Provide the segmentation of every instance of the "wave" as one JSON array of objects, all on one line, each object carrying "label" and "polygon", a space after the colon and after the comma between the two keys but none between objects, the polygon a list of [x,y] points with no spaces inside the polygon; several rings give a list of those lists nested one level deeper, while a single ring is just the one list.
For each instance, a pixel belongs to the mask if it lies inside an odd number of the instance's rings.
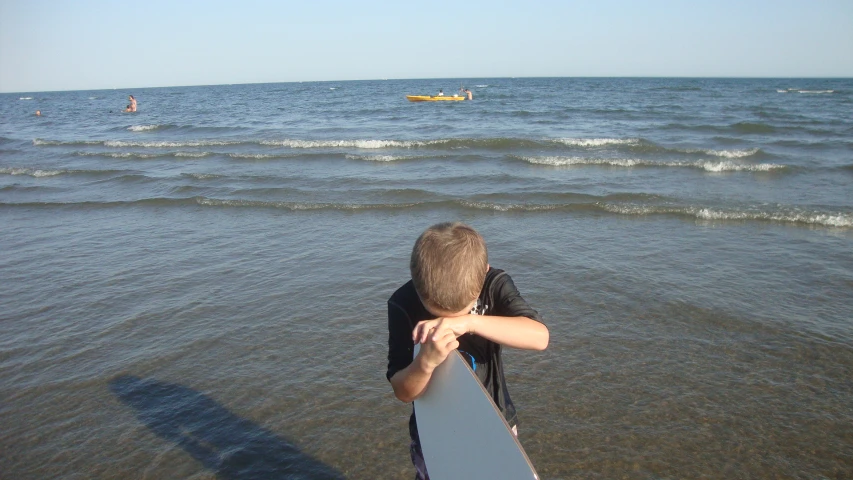
[{"label": "wave", "polygon": [[35,177],[47,177],[59,175],[70,172],[66,170],[47,170],[27,168],[17,168],[13,167],[11,168],[0,168],[0,174],[13,175],[13,176],[24,175]]},{"label": "wave", "polygon": [[208,140],[186,141],[130,141],[108,140],[101,143],[107,147],[115,147],[119,148],[124,147],[164,148],[200,147],[207,146],[221,146],[236,145],[242,143],[238,141],[220,140]]},{"label": "wave", "polygon": [[59,146],[82,145],[101,145],[104,143],[101,141],[88,140],[74,141],[45,140],[43,139],[35,138],[33,141],[33,146]]},{"label": "wave", "polygon": [[75,156],[83,156],[126,159],[126,158],[147,159],[173,157],[178,157],[201,158],[216,154],[213,152],[191,152],[179,151],[175,152],[153,153],[125,152],[94,152],[78,151],[73,153]]},{"label": "wave", "polygon": [[192,178],[200,180],[205,180],[223,178],[228,178],[224,175],[215,174],[199,173],[182,173],[181,176]]},{"label": "wave", "polygon": [[155,125],[136,125],[128,127],[127,130],[135,132],[153,131],[162,128],[166,125],[153,124]]},{"label": "wave", "polygon": [[[271,140],[211,140],[163,141],[104,140],[100,141],[68,141],[33,139],[33,145],[64,146],[102,146],[110,148],[192,148],[214,146],[249,146],[282,147],[296,150],[347,149],[370,150],[395,149],[419,149],[448,150],[475,149],[503,151],[525,149],[594,149],[611,148],[645,154],[658,153],[698,154],[728,158],[742,158],[752,156],[762,152],[759,148],[718,150],[697,148],[673,148],[662,146],[641,138],[501,138],[450,138],[430,140],[384,140],[374,139],[352,140],[311,140],[293,139]],[[273,158],[281,154],[257,153],[224,153],[236,158]],[[377,161],[388,161],[388,158],[376,157]]]},{"label": "wave", "polygon": [[128,201],[98,202],[94,201],[78,202],[32,202],[14,203],[0,202],[0,207],[81,208],[110,208],[132,206],[195,206],[229,208],[263,208],[294,211],[326,210],[341,211],[410,210],[428,210],[458,208],[480,211],[545,213],[552,212],[582,213],[587,212],[612,214],[631,217],[670,216],[684,217],[699,221],[756,221],[836,228],[853,228],[853,213],[845,212],[807,211],[794,207],[783,207],[767,211],[734,208],[730,209],[700,206],[650,205],[619,201],[619,194],[582,200],[568,203],[537,203],[505,201],[490,201],[471,199],[449,199],[395,203],[341,203],[329,202],[269,201],[238,199],[222,199],[199,196],[179,198],[152,198]]},{"label": "wave", "polygon": [[781,223],[803,224],[830,227],[846,228],[853,227],[853,214],[838,212],[803,212],[794,210],[784,211],[763,211],[727,210],[704,207],[670,207],[635,205],[602,205],[603,209],[609,212],[624,215],[640,216],[655,215],[674,215],[685,216],[705,221],[765,221]]},{"label": "wave", "polygon": [[356,160],[372,162],[386,162],[409,161],[424,159],[431,159],[442,158],[437,156],[399,155],[363,155],[347,154],[344,158],[351,160]]},{"label": "wave", "polygon": [[193,147],[216,146],[224,146],[244,144],[245,142],[229,140],[202,140],[180,141],[134,141],[112,140],[73,140],[69,141],[57,140],[49,140],[37,138],[33,140],[33,145],[38,146],[102,146],[114,148],[130,147],[151,148],[172,148]]},{"label": "wave", "polygon": [[0,169],[0,174],[16,176],[21,175],[36,177],[49,177],[61,175],[113,175],[119,173],[126,173],[125,171],[117,170],[78,170],[56,169],[43,169],[24,167],[4,167]]},{"label": "wave", "polygon": [[33,97],[20,97],[19,100],[33,100]]},{"label": "wave", "polygon": [[387,140],[301,140],[286,139],[282,140],[264,140],[260,142],[261,145],[274,146],[280,146],[292,148],[351,148],[370,149],[393,148],[408,148],[432,145],[437,145],[451,141],[449,140],[413,141]]},{"label": "wave", "polygon": [[742,158],[751,156],[755,155],[761,151],[761,150],[757,148],[742,150],[687,150],[686,153],[703,153],[714,156],[729,158]]},{"label": "wave", "polygon": [[710,172],[745,171],[764,172],[790,168],[785,165],[768,163],[760,164],[741,164],[728,161],[701,161],[689,162],[685,161],[669,162],[659,162],[651,160],[636,159],[570,157],[548,156],[544,157],[511,156],[532,164],[561,167],[566,166],[599,166],[633,168],[638,167],[666,168],[668,167],[701,169]]},{"label": "wave", "polygon": [[613,138],[559,138],[552,141],[556,143],[572,146],[589,147],[597,147],[611,145],[638,145],[643,141],[638,138],[629,138],[625,139]]}]

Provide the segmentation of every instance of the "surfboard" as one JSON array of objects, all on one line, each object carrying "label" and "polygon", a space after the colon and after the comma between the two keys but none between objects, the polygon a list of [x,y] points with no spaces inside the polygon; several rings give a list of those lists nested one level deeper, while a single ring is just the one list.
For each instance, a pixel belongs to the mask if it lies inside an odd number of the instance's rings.
[{"label": "surfboard", "polygon": [[[420,441],[427,470],[431,480],[472,479],[531,479],[538,480],[538,475],[520,443],[501,413],[471,368],[458,351],[453,351],[441,365],[435,369],[426,390],[414,403]],[[420,345],[415,345],[414,356],[419,350]]]}]

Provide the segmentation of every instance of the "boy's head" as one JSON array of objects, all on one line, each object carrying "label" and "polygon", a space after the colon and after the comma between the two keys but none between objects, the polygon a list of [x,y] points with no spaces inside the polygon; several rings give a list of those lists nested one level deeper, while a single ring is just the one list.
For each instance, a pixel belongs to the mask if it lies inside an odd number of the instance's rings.
[{"label": "boy's head", "polygon": [[423,304],[431,313],[448,315],[465,309],[479,296],[488,268],[488,256],[485,241],[472,227],[459,222],[435,224],[422,233],[414,245],[410,261],[410,268],[414,286]]}]

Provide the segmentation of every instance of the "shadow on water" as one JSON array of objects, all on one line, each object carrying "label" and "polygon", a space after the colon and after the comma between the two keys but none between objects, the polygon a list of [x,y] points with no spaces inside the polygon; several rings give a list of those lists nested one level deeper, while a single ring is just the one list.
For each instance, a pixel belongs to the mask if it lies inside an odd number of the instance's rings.
[{"label": "shadow on water", "polygon": [[241,480],[256,479],[300,480],[343,479],[343,474],[304,453],[289,441],[234,414],[207,396],[181,385],[160,382],[128,375],[123,375],[110,381],[110,389],[122,402],[136,409],[138,417],[145,425],[158,435],[177,444],[221,478]]}]

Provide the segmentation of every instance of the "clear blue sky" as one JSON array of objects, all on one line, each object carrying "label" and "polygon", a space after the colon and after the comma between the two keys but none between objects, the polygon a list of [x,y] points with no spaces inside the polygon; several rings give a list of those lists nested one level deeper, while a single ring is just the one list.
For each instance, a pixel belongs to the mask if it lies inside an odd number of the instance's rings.
[{"label": "clear blue sky", "polygon": [[371,0],[217,1],[0,0],[0,92],[12,92],[297,81],[402,78],[451,78],[555,76],[644,76],[853,77],[853,0],[712,0],[708,1],[618,0],[530,0],[515,2],[491,0],[404,2]]}]

